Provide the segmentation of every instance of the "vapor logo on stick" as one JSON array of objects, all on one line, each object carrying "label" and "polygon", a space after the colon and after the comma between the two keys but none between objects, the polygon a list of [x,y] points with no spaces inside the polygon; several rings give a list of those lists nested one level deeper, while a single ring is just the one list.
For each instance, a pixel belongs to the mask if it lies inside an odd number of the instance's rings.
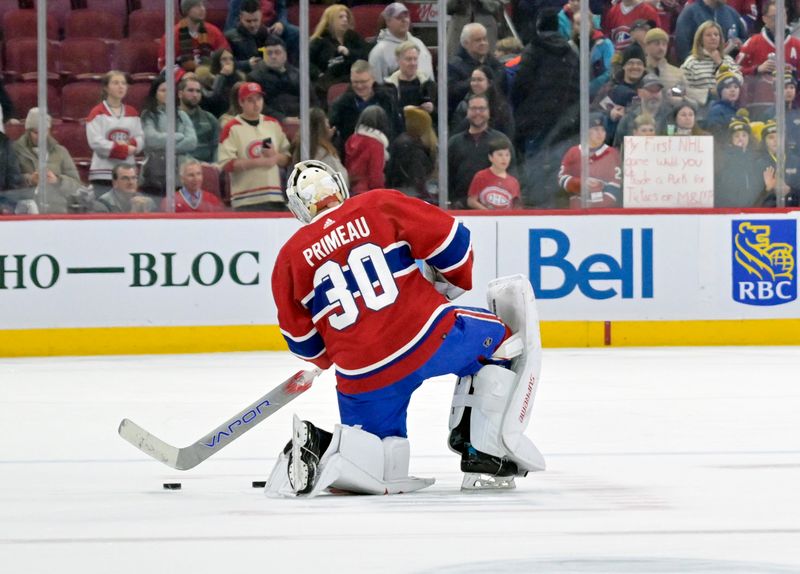
[{"label": "vapor logo on stick", "polygon": [[789,220],[755,220],[751,221],[733,220],[732,225],[732,259],[733,299],[737,302],[750,305],[767,306],[784,304],[793,301],[797,298],[797,282],[796,265],[797,243],[796,222]]}]

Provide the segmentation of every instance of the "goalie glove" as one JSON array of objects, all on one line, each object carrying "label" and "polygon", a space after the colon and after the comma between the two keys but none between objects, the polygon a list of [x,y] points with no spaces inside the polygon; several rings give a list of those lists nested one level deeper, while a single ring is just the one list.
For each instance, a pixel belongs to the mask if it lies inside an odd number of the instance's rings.
[{"label": "goalie glove", "polygon": [[422,271],[425,278],[433,285],[436,290],[446,298],[451,301],[463,294],[465,290],[451,283],[434,267],[423,261]]}]

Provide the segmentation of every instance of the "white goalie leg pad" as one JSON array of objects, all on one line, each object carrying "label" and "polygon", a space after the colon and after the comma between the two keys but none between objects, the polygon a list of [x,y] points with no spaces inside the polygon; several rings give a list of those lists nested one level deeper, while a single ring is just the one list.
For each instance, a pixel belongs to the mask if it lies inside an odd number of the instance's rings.
[{"label": "white goalie leg pad", "polygon": [[[516,463],[521,471],[537,471],[546,469],[544,458],[532,442],[524,433],[530,421],[533,404],[540,377],[542,351],[538,317],[534,294],[529,281],[522,274],[492,280],[489,284],[487,295],[488,307],[508,325],[514,336],[505,341],[494,355],[499,358],[512,358],[510,371],[514,378],[509,384],[508,375],[493,370],[489,372],[495,381],[482,383],[485,387],[481,394],[486,397],[490,404],[494,405],[498,392],[509,387],[497,442],[508,458]],[[484,425],[489,433],[494,427],[493,422],[488,422]],[[492,418],[494,410],[490,408],[487,418]],[[478,374],[484,373],[485,367]]]},{"label": "white goalie leg pad", "polygon": [[[382,439],[357,427],[336,424],[330,446],[320,459],[317,481],[312,490],[305,497],[315,497],[330,488],[361,494],[394,494],[415,491],[434,484],[435,479],[409,477],[408,470],[410,451],[408,440],[400,437],[389,437]],[[288,462],[282,454],[271,474],[266,491],[268,495],[296,497],[288,483]]]}]

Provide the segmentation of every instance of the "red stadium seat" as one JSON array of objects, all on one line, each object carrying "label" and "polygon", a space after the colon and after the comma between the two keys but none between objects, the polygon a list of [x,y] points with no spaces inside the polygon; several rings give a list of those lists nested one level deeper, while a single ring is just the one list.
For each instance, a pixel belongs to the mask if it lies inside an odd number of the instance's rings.
[{"label": "red stadium seat", "polygon": [[0,22],[7,12],[20,9],[20,5],[19,0],[0,0]]},{"label": "red stadium seat", "polygon": [[150,89],[150,83],[143,83],[133,83],[129,85],[127,95],[124,101],[125,104],[132,106],[140,113],[142,110]]},{"label": "red stadium seat", "polygon": [[206,14],[206,21],[218,27],[219,29],[224,31],[224,28],[226,21],[228,13],[228,9],[226,8],[218,9],[220,8],[213,8],[207,7]]},{"label": "red stadium seat", "polygon": [[[7,12],[2,18],[3,34],[3,39],[8,40],[19,38],[36,38],[38,29],[37,18],[37,11],[30,9],[21,9]],[[59,25],[56,19],[48,14],[47,23],[47,37],[52,40],[57,40],[59,37]]]},{"label": "red stadium seat", "polygon": [[[72,10],[72,0],[47,0],[47,8],[48,17],[53,17],[57,23],[59,30],[63,30],[67,14]],[[32,5],[35,10],[38,4],[35,0]]]},{"label": "red stadium seat", "polygon": [[[127,22],[128,12],[128,0],[83,0],[83,5],[90,10],[100,10],[112,13],[118,16],[124,23]],[[47,0],[49,5],[51,0]]]},{"label": "red stadium seat", "polygon": [[281,126],[288,141],[291,142],[293,141],[299,132],[300,128],[299,123],[291,122],[287,122],[283,121],[285,122],[281,122]]},{"label": "red stadium seat", "polygon": [[[164,12],[164,0],[139,0],[138,9],[150,11],[157,11]],[[181,18],[180,9],[180,1],[174,2],[175,10],[175,17],[176,21]],[[162,21],[162,29],[163,27],[163,19]]]},{"label": "red stadium seat", "polygon": [[[34,82],[18,82],[6,85],[5,87],[9,97],[14,105],[14,117],[23,121],[26,117],[30,108],[38,107],[38,85]],[[48,84],[47,106],[49,114],[54,117],[60,117],[60,111],[58,89]]]},{"label": "red stadium seat", "polygon": [[202,187],[203,189],[212,193],[221,198],[220,171],[215,165],[212,164],[202,163],[203,182]]},{"label": "red stadium seat", "polygon": [[6,122],[4,125],[4,131],[6,135],[10,140],[14,141],[20,138],[24,133],[25,129],[24,123],[18,122]]},{"label": "red stadium seat", "polygon": [[74,160],[87,159],[91,158],[92,152],[87,140],[85,122],[61,122],[63,123],[53,125],[51,129],[51,134],[61,145],[65,146]]},{"label": "red stadium seat", "polygon": [[80,121],[85,120],[91,110],[102,98],[102,83],[98,80],[88,80],[69,83],[63,86],[61,93],[61,114],[62,118],[68,121]]},{"label": "red stadium seat", "polygon": [[114,51],[112,68],[129,73],[135,81],[146,80],[152,80],[158,73],[158,43],[148,39],[126,38],[116,44]]},{"label": "red stadium seat", "polygon": [[380,29],[381,19],[381,12],[385,9],[385,5],[375,4],[354,5],[351,9],[355,21],[354,30],[363,38],[376,37]]},{"label": "red stadium seat", "polygon": [[101,76],[111,69],[111,45],[100,38],[68,38],[61,42],[61,49],[59,55],[59,73],[63,76],[80,79],[84,79]]},{"label": "red stadium seat", "polygon": [[[309,36],[312,34],[321,18],[324,11],[328,6],[321,4],[309,4]],[[293,4],[287,8],[287,18],[289,22],[299,26],[299,4]]]},{"label": "red stadium seat", "polygon": [[165,34],[164,11],[136,10],[130,13],[128,21],[128,34],[129,38],[137,38],[155,40],[159,39]]},{"label": "red stadium seat", "polygon": [[329,106],[339,97],[347,90],[350,84],[347,82],[341,82],[333,84],[328,88],[327,95],[327,102]]},{"label": "red stadium seat", "polygon": [[[33,38],[20,38],[5,42],[5,68],[4,75],[14,78],[18,78],[36,81],[36,73],[38,69],[37,50],[37,40]],[[58,79],[58,71],[57,58],[60,44],[55,41],[49,41],[47,49],[48,72],[50,79]]]},{"label": "red stadium seat", "polygon": [[112,12],[101,10],[78,9],[68,13],[65,25],[65,38],[100,38],[118,40],[123,37],[124,21],[120,16]]}]

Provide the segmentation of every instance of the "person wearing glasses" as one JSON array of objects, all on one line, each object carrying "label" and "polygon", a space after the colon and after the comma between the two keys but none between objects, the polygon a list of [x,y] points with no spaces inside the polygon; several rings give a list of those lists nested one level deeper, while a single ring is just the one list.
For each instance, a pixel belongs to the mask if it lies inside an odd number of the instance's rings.
[{"label": "person wearing glasses", "polygon": [[[450,187],[450,207],[456,209],[466,209],[469,189],[472,181],[476,173],[490,166],[489,156],[491,152],[490,146],[496,139],[511,143],[502,132],[489,127],[491,113],[487,96],[483,94],[474,94],[468,98],[467,113],[468,128],[452,136],[448,143],[448,168]],[[513,154],[510,165],[513,174],[515,161]]]},{"label": "person wearing glasses", "polygon": [[138,175],[136,165],[129,163],[119,163],[112,168],[112,189],[99,197],[98,202],[103,207],[98,209],[113,213],[144,213],[157,211],[157,206],[153,199],[138,191]]}]

